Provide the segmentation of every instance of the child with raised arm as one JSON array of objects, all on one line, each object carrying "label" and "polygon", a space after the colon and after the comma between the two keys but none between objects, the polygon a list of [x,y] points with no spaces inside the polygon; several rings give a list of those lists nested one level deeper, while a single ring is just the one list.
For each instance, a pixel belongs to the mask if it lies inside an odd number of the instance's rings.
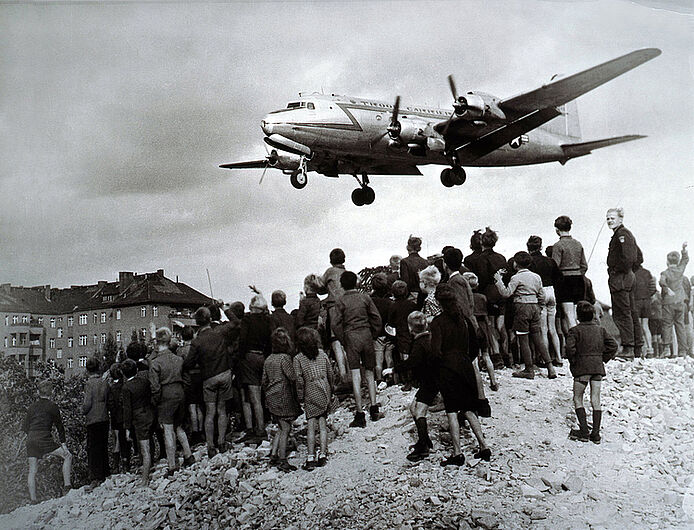
[{"label": "child with raised arm", "polygon": [[[618,348],[617,343],[602,326],[597,323],[594,318],[594,307],[586,301],[580,301],[577,306],[577,317],[579,324],[569,330],[566,340],[566,356],[569,361],[571,373],[574,377],[573,390],[573,402],[580,429],[571,429],[569,439],[586,442],[590,440],[597,444],[600,444],[600,430],[602,414],[600,399],[601,382],[605,374],[604,363],[613,358]],[[593,424],[592,432],[589,432],[583,400],[585,388],[590,383],[590,399],[592,408]]]},{"label": "child with raised arm", "polygon": [[[320,339],[318,332],[314,329],[303,327],[297,331],[297,338],[296,355],[293,362],[296,375],[296,384],[298,397],[303,406],[307,420],[307,461],[302,468],[310,472],[316,467],[323,467],[327,461],[328,446],[327,417],[330,409],[335,383],[335,376],[331,363],[324,351],[319,347]],[[319,430],[320,451],[317,459],[315,452],[315,438],[316,424]]]},{"label": "child with raised arm", "polygon": [[[38,384],[39,399],[30,406],[23,423],[23,429],[27,434],[26,446],[29,466],[28,483],[31,504],[37,503],[36,490],[36,478],[39,460],[45,456],[60,456],[63,460],[62,470],[64,483],[63,494],[71,488],[71,472],[72,456],[67,447],[66,442],[65,431],[58,406],[50,398],[54,387],[50,380],[44,380]],[[60,444],[56,444],[52,436],[52,426],[57,428]]]},{"label": "child with raised arm", "polygon": [[[683,282],[684,272],[689,260],[686,241],[682,246],[681,256],[677,251],[669,252],[667,256],[667,269],[661,273],[659,283],[662,289],[662,338],[663,348],[666,355],[669,349],[669,357],[686,356],[687,352],[687,339],[685,325],[685,302],[686,296]],[[672,332],[673,324],[675,329],[678,346],[678,353],[674,351]]]}]

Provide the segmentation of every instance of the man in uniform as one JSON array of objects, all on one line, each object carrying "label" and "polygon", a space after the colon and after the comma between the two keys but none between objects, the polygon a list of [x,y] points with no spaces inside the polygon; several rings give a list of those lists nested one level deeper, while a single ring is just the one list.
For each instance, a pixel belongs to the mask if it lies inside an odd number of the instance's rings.
[{"label": "man in uniform", "polygon": [[627,360],[632,360],[635,356],[640,358],[643,341],[633,289],[635,282],[634,268],[643,261],[641,253],[631,232],[623,226],[623,210],[619,208],[612,208],[607,211],[606,218],[607,226],[614,232],[610,242],[607,260],[608,270],[608,284],[611,296],[613,319],[619,331],[622,347],[621,357]]}]

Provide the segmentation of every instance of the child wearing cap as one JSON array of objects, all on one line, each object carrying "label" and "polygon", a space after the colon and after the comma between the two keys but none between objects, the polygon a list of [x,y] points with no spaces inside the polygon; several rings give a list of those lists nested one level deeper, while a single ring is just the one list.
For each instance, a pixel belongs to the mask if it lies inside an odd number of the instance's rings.
[{"label": "child wearing cap", "polygon": [[[71,472],[72,456],[67,447],[64,427],[58,406],[50,399],[54,387],[50,380],[44,380],[38,384],[38,399],[28,408],[23,424],[23,431],[27,434],[26,445],[29,468],[28,479],[28,488],[32,505],[37,502],[36,491],[36,478],[39,460],[45,456],[60,456],[63,460],[62,468],[64,484],[64,494],[71,488]],[[52,426],[57,428],[60,444],[56,444],[52,436]]]},{"label": "child wearing cap", "polygon": [[[572,429],[569,435],[570,439],[586,442],[590,440],[597,444],[600,443],[600,429],[602,414],[600,399],[601,382],[605,374],[604,362],[609,361],[617,351],[617,342],[611,337],[607,331],[594,320],[594,307],[588,302],[582,301],[577,304],[577,316],[579,324],[569,330],[566,341],[566,356],[569,361],[571,373],[574,377],[573,390],[573,402],[580,429]],[[583,400],[585,388],[590,383],[590,399],[592,408],[593,424],[592,432],[589,432]]]}]

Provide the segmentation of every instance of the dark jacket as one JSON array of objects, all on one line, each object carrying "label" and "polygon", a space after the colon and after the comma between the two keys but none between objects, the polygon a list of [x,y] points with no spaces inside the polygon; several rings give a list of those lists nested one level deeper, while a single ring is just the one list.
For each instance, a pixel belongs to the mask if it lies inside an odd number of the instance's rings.
[{"label": "dark jacket", "polygon": [[183,385],[182,371],[183,359],[167,349],[159,352],[157,356],[151,361],[148,375],[150,383],[153,403],[159,403],[161,397],[162,387],[172,384]]},{"label": "dark jacket", "polygon": [[54,424],[57,429],[61,444],[66,441],[65,431],[58,406],[50,400],[44,398],[40,398],[29,407],[22,426],[25,433],[32,431],[51,431]]},{"label": "dark jacket", "polygon": [[634,272],[635,276],[634,295],[635,299],[649,300],[657,291],[656,281],[650,271],[639,266]]},{"label": "dark jacket", "polygon": [[188,370],[199,364],[203,381],[230,369],[231,365],[231,353],[234,342],[239,335],[240,324],[237,318],[216,326],[201,330],[191,343],[190,348],[183,363],[183,369]]},{"label": "dark jacket", "polygon": [[617,342],[609,334],[606,330],[595,321],[582,322],[569,330],[566,341],[566,357],[569,361],[571,373],[575,377],[586,375],[605,375],[604,363],[613,357],[618,348]]},{"label": "dark jacket", "polygon": [[610,275],[618,273],[626,274],[633,271],[639,260],[639,250],[634,237],[632,233],[621,224],[614,232],[609,244],[607,260],[608,272]]},{"label": "dark jacket", "polygon": [[543,287],[554,286],[557,279],[560,273],[556,263],[553,259],[543,255],[540,251],[534,251],[530,253],[532,260],[532,264],[527,268],[541,277]]},{"label": "dark jacket", "polygon": [[136,376],[124,382],[122,392],[122,408],[123,426],[128,429],[132,430],[134,426],[132,420],[137,419],[147,423],[153,422],[154,417],[154,413],[151,401],[151,390],[149,380],[145,372],[139,372]]},{"label": "dark jacket", "polygon": [[378,293],[375,291],[371,294],[371,298],[378,311],[382,322],[380,330],[378,336],[380,337],[385,335],[385,326],[388,320],[388,316],[393,302],[389,297],[387,292]]},{"label": "dark jacket", "polygon": [[419,279],[419,272],[428,266],[428,262],[417,253],[415,252],[402,259],[400,263],[400,279],[406,283],[410,292],[420,292]]},{"label": "dark jacket", "polygon": [[87,380],[85,384],[85,392],[82,410],[86,418],[86,425],[104,422],[108,422],[108,416],[107,403],[109,391],[108,383],[102,379],[100,375],[91,375]]},{"label": "dark jacket", "polygon": [[119,427],[122,423],[122,397],[123,379],[111,382],[107,402],[107,406],[111,421],[111,424],[113,428]]},{"label": "dark jacket", "polygon": [[239,355],[242,359],[249,351],[261,351],[266,358],[272,353],[271,348],[271,335],[273,328],[272,322],[270,316],[265,313],[247,313],[241,322],[239,340]]},{"label": "dark jacket", "polygon": [[427,384],[432,385],[436,383],[438,372],[438,364],[432,353],[431,338],[431,334],[428,330],[414,336],[412,341],[407,359],[401,361],[394,367],[394,371],[400,373],[410,372],[417,383],[417,386],[422,386]]},{"label": "dark jacket", "polygon": [[273,329],[280,327],[285,328],[289,334],[293,344],[295,341],[295,321],[293,316],[286,312],[285,308],[278,308],[273,311],[271,318],[273,325]]},{"label": "dark jacket", "polygon": [[302,327],[308,327],[316,330],[318,326],[318,319],[321,308],[321,301],[315,293],[311,293],[306,295],[300,302],[295,321],[296,327],[298,329]]}]

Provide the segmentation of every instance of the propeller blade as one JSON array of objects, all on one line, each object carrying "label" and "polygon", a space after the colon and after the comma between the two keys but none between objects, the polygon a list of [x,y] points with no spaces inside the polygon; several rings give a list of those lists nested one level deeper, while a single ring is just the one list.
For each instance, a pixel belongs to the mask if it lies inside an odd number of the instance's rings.
[{"label": "propeller blade", "polygon": [[259,185],[261,185],[267,170],[269,166],[269,164],[266,164],[265,168],[264,168],[260,178]]},{"label": "propeller blade", "polygon": [[441,135],[445,137],[455,115],[454,111],[449,117],[441,133]]},{"label": "propeller blade", "polygon": [[393,111],[391,119],[391,123],[393,123],[397,121],[399,113],[400,97],[401,96],[397,95],[395,101]]},{"label": "propeller blade", "polygon": [[458,94],[454,79],[452,75],[448,75],[448,80],[449,84],[454,101],[458,101]]}]

